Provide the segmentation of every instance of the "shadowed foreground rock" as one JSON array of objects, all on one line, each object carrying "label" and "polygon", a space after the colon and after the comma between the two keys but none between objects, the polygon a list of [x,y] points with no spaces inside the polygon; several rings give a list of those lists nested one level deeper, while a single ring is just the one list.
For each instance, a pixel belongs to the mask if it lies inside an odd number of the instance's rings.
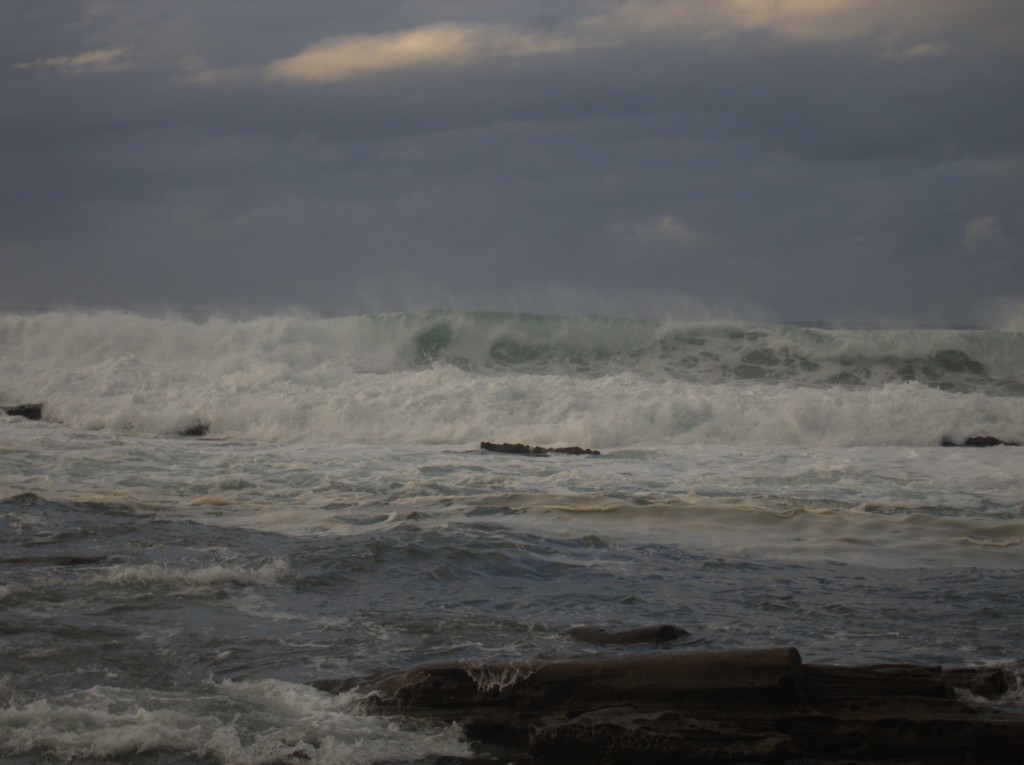
[{"label": "shadowed foreground rock", "polygon": [[504,443],[480,442],[481,449],[500,453],[539,456],[550,454],[595,455],[600,455],[600,451],[577,446],[565,447],[550,447],[534,446],[518,443]]},{"label": "shadowed foreground rock", "polygon": [[[746,651],[673,653],[560,661],[468,662],[425,665],[369,683],[369,712],[461,724],[469,738],[508,761],[547,763],[841,763],[1020,763],[1024,757],[1024,711],[968,704],[957,699],[957,688],[979,695],[999,695],[1013,685],[1014,677],[1001,670],[953,670],[917,665],[851,667],[804,664],[795,648]],[[353,688],[352,682],[327,680],[313,685],[333,693]]]}]

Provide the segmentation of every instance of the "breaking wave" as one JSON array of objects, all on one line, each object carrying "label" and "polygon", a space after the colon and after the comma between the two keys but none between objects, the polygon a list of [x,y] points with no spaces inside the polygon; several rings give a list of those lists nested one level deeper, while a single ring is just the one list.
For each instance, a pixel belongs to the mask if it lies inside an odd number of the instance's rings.
[{"label": "breaking wave", "polygon": [[607,318],[446,312],[333,317],[269,316],[243,320],[160,318],[112,312],[0,315],[0,356],[6,373],[0,381],[0,405],[44,400],[44,419],[82,430],[143,435],[171,435],[201,424],[214,437],[262,440],[461,444],[496,438],[611,446],[645,443],[935,444],[943,436],[958,438],[986,430],[1006,440],[1024,440],[1024,333],[1011,330],[848,330],[734,322],[688,323]]}]

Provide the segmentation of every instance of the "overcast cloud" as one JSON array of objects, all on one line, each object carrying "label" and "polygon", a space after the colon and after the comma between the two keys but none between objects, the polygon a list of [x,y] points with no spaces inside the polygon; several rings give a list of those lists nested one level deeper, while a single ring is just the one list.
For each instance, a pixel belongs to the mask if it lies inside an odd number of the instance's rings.
[{"label": "overcast cloud", "polygon": [[272,311],[298,307],[329,314],[443,308],[852,321],[979,322],[1024,302],[1024,3],[1017,0],[373,0],[283,2],[267,0],[4,0],[0,19],[0,309],[91,308]]}]

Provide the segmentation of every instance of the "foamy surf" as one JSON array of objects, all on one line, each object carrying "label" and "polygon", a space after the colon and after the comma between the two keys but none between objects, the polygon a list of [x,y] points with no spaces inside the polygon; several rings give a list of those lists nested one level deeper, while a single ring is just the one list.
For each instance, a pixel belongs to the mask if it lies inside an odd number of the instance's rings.
[{"label": "foamy surf", "polygon": [[456,728],[420,726],[419,730],[399,727],[386,719],[366,716],[359,712],[360,699],[356,694],[326,695],[307,686],[272,680],[241,682],[206,683],[202,694],[98,686],[48,699],[19,704],[16,699],[0,710],[0,752],[6,757],[35,756],[68,762],[129,757],[147,754],[177,755],[196,761],[236,765],[258,763],[304,763],[330,765],[341,762],[367,765],[384,761],[414,761],[429,753],[434,756],[467,756],[471,752]]},{"label": "foamy surf", "polygon": [[12,402],[45,400],[45,417],[80,430],[142,435],[175,434],[202,423],[210,437],[286,442],[335,440],[397,444],[468,444],[494,437],[621,448],[640,443],[867,444],[931,444],[994,427],[1004,439],[1024,440],[1024,415],[1016,402],[1024,392],[1024,335],[1003,329],[855,331],[744,324],[681,324],[595,317],[552,317],[438,312],[334,318],[282,316],[246,320],[155,318],[116,313],[58,313],[0,317],[0,352],[6,367],[0,397]]}]

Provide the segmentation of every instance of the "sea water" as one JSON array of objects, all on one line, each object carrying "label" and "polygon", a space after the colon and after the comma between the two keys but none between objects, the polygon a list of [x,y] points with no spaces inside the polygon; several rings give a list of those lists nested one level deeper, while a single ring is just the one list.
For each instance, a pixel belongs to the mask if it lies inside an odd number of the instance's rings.
[{"label": "sea water", "polygon": [[[0,405],[45,402],[42,422],[0,416],[0,760],[12,763],[412,763],[472,752],[460,729],[365,715],[358,690],[332,697],[307,685],[325,677],[368,677],[430,661],[574,657],[626,650],[582,645],[563,634],[574,624],[616,628],[672,622],[690,631],[673,650],[796,646],[807,661],[853,664],[897,661],[1020,668],[1024,640],[1024,449],[940,447],[981,433],[1024,443],[1024,335],[1019,328],[847,330],[733,322],[702,323],[446,312],[362,316],[156,317],[106,311],[0,315]],[[594,448],[602,455],[529,457],[482,451],[481,440]],[[202,439],[176,435],[198,424],[207,430]]]}]

